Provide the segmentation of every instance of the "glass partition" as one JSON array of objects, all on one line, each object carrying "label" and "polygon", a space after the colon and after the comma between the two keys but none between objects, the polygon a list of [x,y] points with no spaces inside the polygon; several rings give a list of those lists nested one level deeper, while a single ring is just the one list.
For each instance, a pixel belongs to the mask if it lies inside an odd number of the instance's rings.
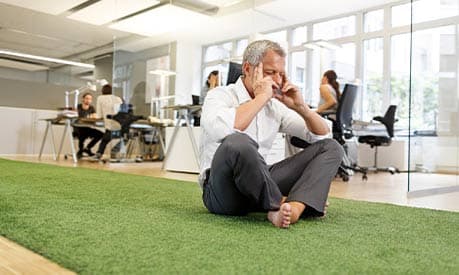
[{"label": "glass partition", "polygon": [[[400,64],[399,68],[401,73],[393,77],[391,84],[394,96],[394,102],[402,103],[399,113],[401,127],[409,126],[410,131],[409,140],[410,170],[408,183],[409,197],[414,198],[459,191],[458,173],[459,169],[459,80],[458,76],[459,64],[459,12],[458,7],[459,1],[444,1],[420,0],[412,3],[413,19],[413,34],[403,34],[393,37],[393,44],[394,54],[399,55],[410,53],[411,57],[411,70],[408,78],[407,69]],[[441,19],[445,20],[430,27],[423,26],[418,23]],[[409,13],[411,6],[401,5],[396,9],[406,9]],[[405,91],[409,79],[411,83],[409,96]],[[411,40],[411,48],[406,46]]]}]

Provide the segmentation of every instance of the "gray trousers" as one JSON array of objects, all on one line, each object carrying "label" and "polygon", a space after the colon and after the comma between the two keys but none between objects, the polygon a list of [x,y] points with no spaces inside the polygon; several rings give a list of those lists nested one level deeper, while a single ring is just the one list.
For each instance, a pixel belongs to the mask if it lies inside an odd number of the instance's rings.
[{"label": "gray trousers", "polygon": [[279,210],[283,195],[287,197],[287,202],[292,201],[302,202],[307,206],[302,217],[317,216],[322,216],[327,198],[331,182],[335,175],[343,157],[343,149],[335,140],[327,139],[316,142],[295,155],[269,166],[258,152],[258,144],[244,133],[235,133],[226,137],[218,148],[211,163],[211,168],[206,172],[207,176],[203,188],[203,203],[209,211],[216,214],[233,215],[245,215],[249,212]]}]

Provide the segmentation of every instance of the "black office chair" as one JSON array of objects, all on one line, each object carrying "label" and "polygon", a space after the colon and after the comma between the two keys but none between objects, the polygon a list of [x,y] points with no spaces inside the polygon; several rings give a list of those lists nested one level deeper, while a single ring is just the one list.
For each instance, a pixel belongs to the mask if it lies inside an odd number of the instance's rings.
[{"label": "black office chair", "polygon": [[[133,149],[130,145],[129,141],[131,140],[130,132],[130,128],[131,124],[140,119],[144,119],[144,116],[138,116],[133,114],[133,109],[131,104],[122,103],[120,109],[118,113],[114,115],[107,115],[107,120],[105,121],[110,123],[109,129],[106,124],[106,126],[111,132],[111,139],[121,139],[111,150],[111,162],[124,162],[129,159],[125,158],[131,155]],[[136,159],[135,162],[140,162],[140,159]]]},{"label": "black office chair", "polygon": [[[357,94],[358,86],[351,84],[346,84],[338,103],[338,107],[336,112],[327,112],[321,113],[322,116],[332,121],[333,128],[333,138],[343,146],[345,146],[346,140],[353,137],[352,127],[352,118],[353,108]],[[351,162],[347,154],[345,155],[342,162],[338,170],[337,175],[343,179],[343,181],[348,181],[351,174],[350,170],[357,172],[363,173],[363,179],[367,179],[366,170],[359,167],[355,164]],[[296,137],[292,137],[290,141],[293,146],[304,148],[310,145],[305,141]],[[347,153],[347,150],[344,151]]]},{"label": "black office chair", "polygon": [[371,148],[375,147],[374,160],[374,166],[365,168],[369,171],[373,171],[377,172],[380,171],[389,172],[392,174],[399,173],[399,169],[392,167],[379,168],[377,164],[378,146],[389,146],[391,143],[394,136],[394,124],[397,120],[395,116],[397,105],[391,105],[387,110],[384,116],[385,117],[377,116],[372,119],[381,123],[385,126],[386,131],[381,135],[367,135],[359,136],[358,141],[362,143],[370,145]]}]

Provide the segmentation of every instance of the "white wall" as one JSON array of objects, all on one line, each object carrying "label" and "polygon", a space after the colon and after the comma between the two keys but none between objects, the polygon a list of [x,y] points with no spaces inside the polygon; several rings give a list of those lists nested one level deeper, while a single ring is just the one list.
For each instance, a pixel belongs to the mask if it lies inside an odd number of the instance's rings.
[{"label": "white wall", "polygon": [[[0,154],[24,154],[31,155],[39,153],[46,127],[45,121],[41,121],[40,119],[56,117],[58,111],[48,110],[4,107],[0,107],[0,124],[2,129],[2,133],[0,136]],[[64,128],[63,126],[53,126],[56,149],[57,152]],[[52,154],[52,148],[50,136],[48,136],[48,139],[45,144],[43,154]],[[67,138],[64,142],[63,153],[70,153],[70,144]]]}]

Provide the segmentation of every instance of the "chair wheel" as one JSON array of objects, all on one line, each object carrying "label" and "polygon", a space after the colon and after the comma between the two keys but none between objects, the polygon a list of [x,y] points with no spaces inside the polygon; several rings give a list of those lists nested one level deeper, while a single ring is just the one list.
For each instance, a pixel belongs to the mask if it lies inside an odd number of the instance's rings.
[{"label": "chair wheel", "polygon": [[367,175],[363,175],[362,178],[363,181],[367,181],[368,179]]},{"label": "chair wheel", "polygon": [[349,176],[345,175],[344,176],[343,174],[342,179],[344,182],[348,182],[349,180]]}]

